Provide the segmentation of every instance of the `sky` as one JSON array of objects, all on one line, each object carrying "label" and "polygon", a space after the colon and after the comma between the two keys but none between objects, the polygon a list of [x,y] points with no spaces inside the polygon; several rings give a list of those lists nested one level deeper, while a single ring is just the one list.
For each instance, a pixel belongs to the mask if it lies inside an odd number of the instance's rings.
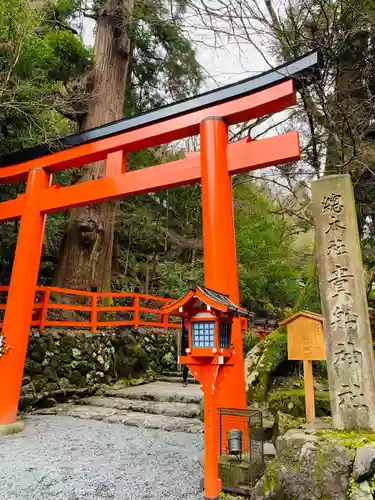
[{"label": "sky", "polygon": [[[250,77],[270,69],[271,66],[277,66],[276,62],[270,58],[266,61],[257,48],[250,44],[243,43],[240,45],[234,41],[226,40],[222,40],[218,47],[214,47],[214,36],[209,30],[197,27],[197,16],[186,14],[186,34],[191,40],[197,51],[197,59],[202,68],[205,77],[202,87],[202,91],[209,90]],[[94,42],[94,31],[95,21],[86,17],[83,23],[83,37],[86,44],[92,46]],[[257,127],[253,129],[252,135],[256,136],[269,128],[273,124],[277,123],[285,118],[287,112],[282,112],[277,114]],[[283,131],[277,127],[264,134],[267,136],[272,136]],[[267,169],[267,175],[270,175],[270,171],[276,173],[274,168]],[[261,46],[261,40],[257,46]],[[188,27],[190,23],[193,27]],[[263,169],[262,174],[266,173]]]},{"label": "sky", "polygon": [[[202,91],[216,88],[221,85],[232,83],[237,81],[262,72],[270,68],[258,51],[252,46],[243,44],[240,47],[234,42],[223,41],[223,47],[219,48],[213,47],[214,41],[212,34],[205,30],[194,27],[194,29],[189,28],[187,32],[197,51],[197,59],[201,66],[205,76],[205,80],[203,84]],[[83,23],[83,37],[86,44],[92,46],[94,42],[94,31],[95,21],[86,17]]]}]

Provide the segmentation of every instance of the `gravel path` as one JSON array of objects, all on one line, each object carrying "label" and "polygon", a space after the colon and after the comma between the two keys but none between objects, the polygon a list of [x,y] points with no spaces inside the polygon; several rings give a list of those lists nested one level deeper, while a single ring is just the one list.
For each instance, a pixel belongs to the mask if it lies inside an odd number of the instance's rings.
[{"label": "gravel path", "polygon": [[202,436],[189,434],[158,431],[59,416],[33,416],[26,419],[26,430],[21,434],[0,438],[0,499],[9,500],[168,500],[200,500],[199,483],[201,476],[200,466],[193,459],[202,449]]}]

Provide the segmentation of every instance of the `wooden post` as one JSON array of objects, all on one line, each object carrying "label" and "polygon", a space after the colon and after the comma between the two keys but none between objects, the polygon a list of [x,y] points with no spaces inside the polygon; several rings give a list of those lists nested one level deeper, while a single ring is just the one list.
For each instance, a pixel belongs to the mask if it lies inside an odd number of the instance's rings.
[{"label": "wooden post", "polygon": [[161,315],[161,317],[164,329],[167,331],[168,329],[168,319],[169,319],[167,314],[163,315]]},{"label": "wooden post", "polygon": [[314,388],[313,375],[312,364],[312,360],[303,360],[304,378],[305,401],[306,411],[306,421],[309,423],[314,423],[315,419],[315,411]]},{"label": "wooden post", "polygon": [[43,298],[43,306],[41,310],[40,323],[39,328],[42,333],[45,329],[45,325],[47,317],[48,307],[50,299],[50,294],[51,294],[50,290],[46,290],[44,293]]},{"label": "wooden post", "polygon": [[139,314],[139,310],[140,300],[139,295],[137,295],[134,297],[133,306],[134,307],[133,316],[134,325],[137,329],[139,326],[140,319]]},{"label": "wooden post", "polygon": [[95,294],[93,294],[91,298],[91,330],[92,332],[96,332],[97,330],[97,295]]}]

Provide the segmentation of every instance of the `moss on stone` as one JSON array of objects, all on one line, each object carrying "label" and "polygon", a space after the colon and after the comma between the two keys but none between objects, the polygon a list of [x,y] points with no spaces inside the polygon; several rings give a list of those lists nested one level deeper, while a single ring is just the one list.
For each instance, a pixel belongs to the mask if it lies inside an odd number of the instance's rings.
[{"label": "moss on stone", "polygon": [[248,400],[251,401],[264,402],[266,398],[270,385],[272,375],[286,358],[287,354],[287,332],[285,327],[280,327],[268,336],[262,343],[262,355],[256,367],[257,372],[259,372],[258,380],[254,387],[251,387],[248,392]]},{"label": "moss on stone", "polygon": [[368,481],[372,495],[373,494],[375,493],[375,476],[372,476]]},{"label": "moss on stone", "polygon": [[[279,412],[297,417],[305,417],[305,396],[303,388],[293,388],[295,389],[280,390],[276,390],[269,393],[268,398],[269,410],[275,415]],[[330,403],[330,396],[328,391],[315,391],[315,409],[317,417],[328,416],[331,414]]]},{"label": "moss on stone", "polygon": [[375,433],[373,433],[366,431],[350,430],[346,431],[324,430],[320,430],[322,431],[317,431],[317,435],[320,442],[325,441],[331,442],[345,447],[349,449],[355,450],[364,446],[375,443]]},{"label": "moss on stone", "polygon": [[301,427],[305,422],[305,418],[301,417],[293,417],[292,415],[284,413],[278,410],[276,415],[275,420],[278,430],[281,435],[287,431],[291,429],[297,429]]},{"label": "moss on stone", "polygon": [[278,477],[280,468],[280,464],[278,460],[274,459],[268,466],[264,475],[264,493],[267,494],[276,490],[278,486]]},{"label": "moss on stone", "polygon": [[245,500],[245,497],[239,496],[233,496],[233,495],[221,492],[219,495],[219,499],[222,500]]},{"label": "moss on stone", "polygon": [[[116,312],[114,311],[108,311],[106,312],[98,314],[100,315],[100,320],[103,321],[115,321],[116,319]],[[114,306],[114,302],[112,297],[107,297],[107,296],[102,299],[102,306],[105,307],[112,307]]]}]

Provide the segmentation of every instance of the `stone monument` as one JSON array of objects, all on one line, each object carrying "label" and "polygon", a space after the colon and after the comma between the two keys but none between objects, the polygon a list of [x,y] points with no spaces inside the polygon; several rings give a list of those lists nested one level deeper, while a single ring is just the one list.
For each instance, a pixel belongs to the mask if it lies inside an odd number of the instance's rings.
[{"label": "stone monument", "polygon": [[356,211],[353,190],[349,175],[336,175],[326,177],[312,183],[312,209],[316,233],[316,247],[322,309],[324,317],[324,327],[327,365],[333,422],[335,429],[366,429],[375,431],[375,367],[362,260],[357,224]]}]

